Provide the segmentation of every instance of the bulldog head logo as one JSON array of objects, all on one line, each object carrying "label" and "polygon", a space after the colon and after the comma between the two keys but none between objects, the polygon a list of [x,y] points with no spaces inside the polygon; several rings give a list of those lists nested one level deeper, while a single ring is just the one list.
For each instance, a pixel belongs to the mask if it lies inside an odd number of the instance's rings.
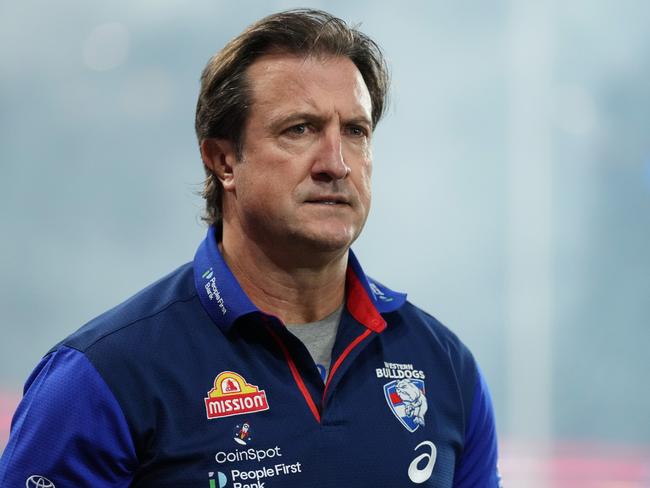
[{"label": "bulldog head logo", "polygon": [[419,426],[425,425],[425,415],[428,408],[427,400],[425,394],[424,381],[419,379],[403,379],[390,382],[384,385],[384,392],[388,405],[392,412],[404,427],[411,432],[415,432]]}]

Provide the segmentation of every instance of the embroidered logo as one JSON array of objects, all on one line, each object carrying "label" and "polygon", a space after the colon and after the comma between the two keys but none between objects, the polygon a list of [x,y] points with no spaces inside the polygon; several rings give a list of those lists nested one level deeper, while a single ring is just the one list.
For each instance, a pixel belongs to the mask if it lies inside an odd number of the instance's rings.
[{"label": "embroidered logo", "polygon": [[235,426],[233,430],[233,440],[237,443],[241,445],[247,445],[253,441],[253,431],[251,426],[248,421],[244,421],[244,422]]},{"label": "embroidered logo", "polygon": [[389,382],[383,386],[386,400],[391,411],[404,427],[411,432],[415,432],[421,425],[425,425],[424,417],[428,408],[425,392],[424,381],[419,379],[402,379]]},{"label": "embroidered logo", "polygon": [[376,368],[376,374],[377,378],[396,379],[418,379],[425,380],[425,375],[424,371],[414,369],[412,364],[384,362],[384,368]]},{"label": "embroidered logo", "polygon": [[202,274],[202,278],[205,280],[204,287],[206,293],[210,301],[215,301],[218,305],[222,313],[222,315],[226,315],[227,311],[224,300],[217,286],[216,279],[213,268],[209,268]]},{"label": "embroidered logo", "polygon": [[[221,472],[209,472],[209,484],[210,488],[217,488],[216,482],[218,481],[219,485],[219,488],[224,488],[227,484],[227,478],[225,474]],[[216,479],[214,478],[215,474],[217,475]]]},{"label": "embroidered logo", "polygon": [[204,399],[205,403],[207,418],[211,419],[236,415],[253,413],[268,410],[269,407],[265,391],[260,389],[255,385],[250,384],[239,374],[229,371],[224,371],[217,376],[214,381],[214,387],[208,393],[208,397]]},{"label": "embroidered logo", "polygon": [[54,483],[48,479],[40,475],[31,475],[26,481],[26,488],[55,488]]},{"label": "embroidered logo", "polygon": [[[411,481],[418,484],[424,483],[426,481],[431,477],[433,469],[435,465],[437,456],[437,449],[433,442],[429,441],[423,441],[414,448],[415,452],[421,447],[428,447],[430,452],[429,453],[425,452],[417,456],[410,464],[408,470],[408,475]],[[421,467],[422,461],[426,461],[425,465]]]},{"label": "embroidered logo", "polygon": [[375,283],[369,281],[369,285],[372,292],[375,298],[384,302],[391,302],[395,299],[386,295]]}]

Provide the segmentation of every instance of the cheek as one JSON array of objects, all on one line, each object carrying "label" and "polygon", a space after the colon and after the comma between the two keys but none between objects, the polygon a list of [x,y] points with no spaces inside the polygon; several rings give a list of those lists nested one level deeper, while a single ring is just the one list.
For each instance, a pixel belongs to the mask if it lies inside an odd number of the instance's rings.
[{"label": "cheek", "polygon": [[282,174],[283,167],[276,162],[274,158],[268,156],[251,150],[244,158],[242,162],[237,163],[234,169],[234,174],[239,193],[253,193],[258,195],[262,195],[274,192],[280,183],[285,179]]},{"label": "cheek", "polygon": [[363,148],[360,157],[360,162],[361,170],[365,177],[369,180],[372,174],[372,159],[373,161],[372,149],[369,141]]},{"label": "cheek", "polygon": [[371,195],[371,191],[372,161],[369,159],[364,161],[360,167],[358,184],[359,190],[363,195],[366,195],[369,201]]}]

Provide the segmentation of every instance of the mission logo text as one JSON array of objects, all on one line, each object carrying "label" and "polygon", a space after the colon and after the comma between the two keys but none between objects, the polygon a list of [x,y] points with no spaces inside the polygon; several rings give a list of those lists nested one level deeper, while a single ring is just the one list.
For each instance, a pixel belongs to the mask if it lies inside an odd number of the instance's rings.
[{"label": "mission logo text", "polygon": [[214,386],[208,393],[208,397],[204,398],[207,418],[212,419],[237,415],[254,413],[269,410],[269,407],[265,391],[260,389],[255,385],[249,384],[242,376],[237,373],[229,371],[224,371],[217,375],[214,381]]}]

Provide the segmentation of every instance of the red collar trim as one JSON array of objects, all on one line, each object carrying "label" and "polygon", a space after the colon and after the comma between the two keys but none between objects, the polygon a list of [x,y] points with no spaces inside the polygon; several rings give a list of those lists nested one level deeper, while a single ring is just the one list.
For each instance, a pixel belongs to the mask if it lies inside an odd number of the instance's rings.
[{"label": "red collar trim", "polygon": [[350,266],[346,271],[347,298],[347,308],[351,315],[359,322],[374,332],[379,333],[383,331],[386,327],[386,322],[381,316],[371,300],[358,277]]}]

